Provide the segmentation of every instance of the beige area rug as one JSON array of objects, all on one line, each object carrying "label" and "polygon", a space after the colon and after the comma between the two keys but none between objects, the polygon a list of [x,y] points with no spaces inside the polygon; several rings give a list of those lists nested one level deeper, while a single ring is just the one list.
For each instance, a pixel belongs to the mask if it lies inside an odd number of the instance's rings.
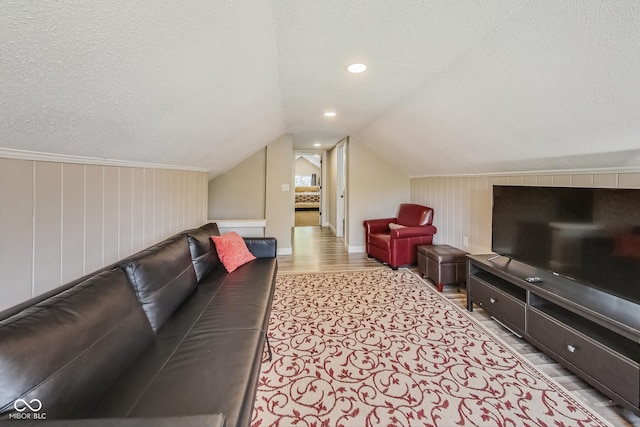
[{"label": "beige area rug", "polygon": [[319,226],[319,210],[300,210],[295,212],[295,226]]},{"label": "beige area rug", "polygon": [[262,365],[252,426],[608,426],[609,424],[547,376],[539,371],[504,342],[408,270],[373,269],[353,272],[284,274],[278,276],[270,323],[269,338],[274,353],[272,362],[265,360]]}]

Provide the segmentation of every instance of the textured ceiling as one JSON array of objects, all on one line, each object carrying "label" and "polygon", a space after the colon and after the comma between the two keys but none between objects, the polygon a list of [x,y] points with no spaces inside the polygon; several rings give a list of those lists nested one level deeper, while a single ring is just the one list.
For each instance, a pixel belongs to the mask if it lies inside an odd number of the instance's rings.
[{"label": "textured ceiling", "polygon": [[[371,148],[410,176],[532,170],[640,166],[640,3],[636,0],[529,0],[402,0],[274,0],[124,1],[108,0],[37,2],[2,0],[0,12],[0,147],[72,155],[205,168],[214,176],[224,172],[287,132],[293,135],[295,148],[306,149],[319,142],[326,149],[347,134]],[[344,70],[351,62],[366,62],[370,70],[358,76]],[[335,119],[322,117],[328,109],[337,112]]]},{"label": "textured ceiling", "polygon": [[577,1],[532,1],[515,11],[486,37],[477,40],[474,46],[380,117],[354,132],[358,137],[410,175],[516,171],[640,166],[640,1]]}]

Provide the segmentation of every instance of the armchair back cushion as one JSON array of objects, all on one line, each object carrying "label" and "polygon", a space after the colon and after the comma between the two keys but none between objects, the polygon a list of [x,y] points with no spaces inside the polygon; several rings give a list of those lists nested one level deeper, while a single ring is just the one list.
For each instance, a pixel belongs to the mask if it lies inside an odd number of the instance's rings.
[{"label": "armchair back cushion", "polygon": [[428,207],[416,204],[401,204],[398,211],[397,219],[398,219],[397,223],[409,227],[416,227],[428,225],[431,225],[433,220],[433,209]]}]

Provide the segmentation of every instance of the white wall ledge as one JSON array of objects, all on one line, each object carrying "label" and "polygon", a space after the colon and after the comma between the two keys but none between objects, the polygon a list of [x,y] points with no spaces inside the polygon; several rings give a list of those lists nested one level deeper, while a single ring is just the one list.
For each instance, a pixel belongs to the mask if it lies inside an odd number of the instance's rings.
[{"label": "white wall ledge", "polygon": [[266,227],[266,219],[259,219],[237,220],[219,220],[209,219],[208,222],[217,224],[219,228],[262,228]]}]

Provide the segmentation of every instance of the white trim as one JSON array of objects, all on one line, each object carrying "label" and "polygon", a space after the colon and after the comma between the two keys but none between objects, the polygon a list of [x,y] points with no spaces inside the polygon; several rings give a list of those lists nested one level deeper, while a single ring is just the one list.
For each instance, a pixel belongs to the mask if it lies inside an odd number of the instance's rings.
[{"label": "white trim", "polygon": [[607,173],[636,173],[640,172],[640,167],[636,166],[634,167],[620,167],[584,169],[549,170],[514,171],[464,174],[441,174],[427,175],[409,176],[409,179],[433,178],[442,177],[471,177],[496,176],[494,177],[507,176],[534,175],[573,175]]},{"label": "white trim", "polygon": [[334,236],[338,235],[337,234],[337,232],[334,226],[331,224],[327,222],[326,225],[327,226],[329,227]]},{"label": "white trim", "polygon": [[210,169],[204,168],[161,164],[137,162],[133,161],[99,158],[70,155],[49,153],[14,149],[0,147],[0,158],[37,161],[67,163],[91,165],[110,166],[145,168],[180,170],[209,173]]},{"label": "white trim", "polygon": [[211,220],[211,219],[206,222],[212,223],[216,223],[219,228],[262,228],[266,227],[266,219],[239,220]]},{"label": "white trim", "polygon": [[364,247],[366,246],[351,246],[347,245],[347,249],[348,253],[364,253],[366,248]]},{"label": "white trim", "polygon": [[36,179],[37,181],[36,170],[36,164],[35,162],[31,165],[32,167],[32,212],[32,219],[31,224],[32,230],[32,234],[31,263],[31,297],[36,297],[35,288],[35,276],[36,254],[36,226],[37,200],[36,196],[37,190]]},{"label": "white trim", "polygon": [[347,148],[346,144],[347,138],[343,138],[336,146],[336,166],[337,170],[336,183],[336,212],[335,235],[339,238],[344,238],[346,233],[347,210],[347,156]]},{"label": "white trim", "polygon": [[60,265],[59,274],[59,283],[63,285],[64,253],[64,245],[65,241],[64,236],[65,236],[64,231],[64,169],[63,165],[60,165],[60,252],[59,267]]},{"label": "white trim", "polygon": [[278,248],[277,250],[277,254],[278,256],[283,255],[292,255],[292,248]]}]

